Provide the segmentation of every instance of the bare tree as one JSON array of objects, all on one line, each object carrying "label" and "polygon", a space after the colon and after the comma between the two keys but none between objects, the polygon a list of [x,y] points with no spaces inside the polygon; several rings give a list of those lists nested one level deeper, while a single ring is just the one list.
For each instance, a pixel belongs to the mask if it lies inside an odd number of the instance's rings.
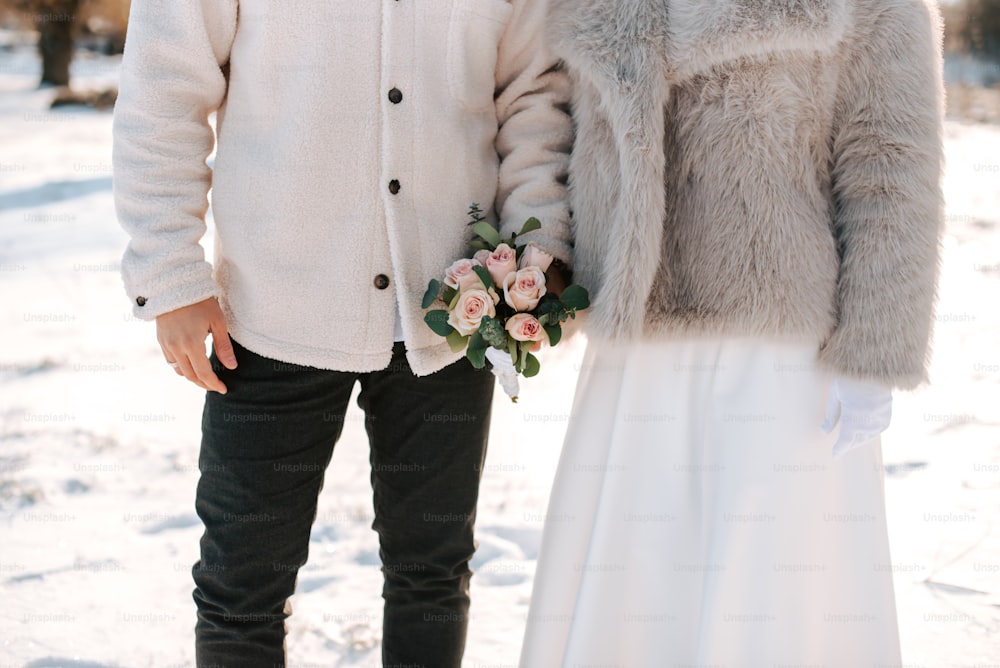
[{"label": "bare tree", "polygon": [[1000,58],[1000,4],[994,0],[966,0],[967,12],[967,20],[964,27],[963,36],[970,49],[974,53],[994,59]]},{"label": "bare tree", "polygon": [[21,27],[36,30],[39,35],[38,47],[42,63],[41,83],[68,87],[75,39],[83,29],[118,36],[124,35],[130,1],[126,0],[0,0],[0,15]]},{"label": "bare tree", "polygon": [[47,11],[38,14],[39,41],[38,45],[42,63],[41,83],[68,87],[70,80],[70,65],[72,60],[74,43],[74,27],[80,0],[48,0]]},{"label": "bare tree", "polygon": [[950,50],[970,53],[993,60],[1000,59],[1000,3],[995,0],[962,0],[957,3],[942,6],[946,30],[946,45]]}]

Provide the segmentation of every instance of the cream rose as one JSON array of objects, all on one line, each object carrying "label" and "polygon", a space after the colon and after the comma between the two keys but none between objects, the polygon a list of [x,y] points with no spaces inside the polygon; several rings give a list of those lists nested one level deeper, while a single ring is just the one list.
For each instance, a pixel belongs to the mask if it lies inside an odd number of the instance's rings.
[{"label": "cream rose", "polygon": [[448,323],[464,336],[471,335],[477,331],[484,316],[495,317],[495,306],[499,299],[499,295],[493,290],[488,291],[479,289],[472,289],[461,293],[454,309],[449,314]]},{"label": "cream rose", "polygon": [[508,319],[505,327],[511,337],[518,341],[544,341],[547,337],[546,333],[542,326],[534,316],[524,313],[518,313]]},{"label": "cream rose", "polygon": [[474,259],[460,259],[447,268],[445,272],[445,284],[457,290],[465,291],[471,289],[481,287],[481,282],[478,276],[472,268],[478,264]]},{"label": "cream rose", "polygon": [[515,250],[506,244],[499,244],[495,250],[487,257],[486,267],[497,286],[502,286],[508,274],[517,270]]},{"label": "cream rose", "polygon": [[473,257],[473,261],[478,262],[483,268],[487,267],[487,261],[491,254],[491,251],[483,249],[485,250],[479,250],[475,253]]},{"label": "cream rose", "polygon": [[517,311],[529,311],[535,308],[542,296],[546,295],[545,276],[542,270],[534,266],[530,266],[508,275],[503,283],[504,301]]},{"label": "cream rose", "polygon": [[544,272],[548,269],[553,259],[551,255],[531,244],[529,244],[524,250],[518,263],[518,268],[523,269],[527,267],[536,266]]}]

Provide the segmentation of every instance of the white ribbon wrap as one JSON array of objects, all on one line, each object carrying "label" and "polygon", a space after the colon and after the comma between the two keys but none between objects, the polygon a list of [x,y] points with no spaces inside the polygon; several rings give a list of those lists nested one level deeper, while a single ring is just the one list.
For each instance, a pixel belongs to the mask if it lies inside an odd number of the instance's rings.
[{"label": "white ribbon wrap", "polygon": [[518,375],[514,367],[513,361],[509,353],[490,346],[486,351],[485,355],[492,365],[492,372],[498,379],[503,390],[512,400],[516,400],[519,392],[519,386]]}]

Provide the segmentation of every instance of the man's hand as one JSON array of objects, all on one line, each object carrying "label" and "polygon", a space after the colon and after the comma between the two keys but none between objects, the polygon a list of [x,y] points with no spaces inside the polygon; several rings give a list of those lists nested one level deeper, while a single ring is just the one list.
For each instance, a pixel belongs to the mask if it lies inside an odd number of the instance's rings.
[{"label": "man's hand", "polygon": [[[571,275],[564,264],[558,261],[553,261],[545,271],[546,281],[546,293],[555,295],[557,297],[561,296],[564,289],[568,286],[571,279]],[[542,342],[538,341],[530,348],[531,352],[538,352],[542,347]]]},{"label": "man's hand", "polygon": [[229,336],[226,319],[216,299],[210,298],[201,302],[166,313],[156,318],[157,330],[157,339],[168,363],[174,366],[174,371],[204,389],[225,394],[228,390],[214,372],[205,351],[205,340],[210,332],[217,357],[226,368],[235,370],[237,363]]},{"label": "man's hand", "polygon": [[553,257],[533,244],[529,243],[522,253],[518,263],[518,269],[522,269],[528,266],[537,266],[544,272],[546,280],[546,293],[559,297],[564,289],[571,283],[571,273],[565,264]]},{"label": "man's hand", "polygon": [[570,284],[571,274],[565,265],[558,261],[553,261],[545,271],[546,281],[546,292],[553,294],[558,297],[562,294],[563,290]]},{"label": "man's hand", "polygon": [[[571,283],[571,273],[561,261],[553,259],[551,255],[532,244],[528,244],[520,258],[518,268],[522,269],[527,266],[537,266],[544,272],[546,281],[545,286],[546,294],[552,294],[556,297],[560,297],[565,288]],[[540,350],[543,342],[537,341],[530,347],[531,352],[536,352]]]}]

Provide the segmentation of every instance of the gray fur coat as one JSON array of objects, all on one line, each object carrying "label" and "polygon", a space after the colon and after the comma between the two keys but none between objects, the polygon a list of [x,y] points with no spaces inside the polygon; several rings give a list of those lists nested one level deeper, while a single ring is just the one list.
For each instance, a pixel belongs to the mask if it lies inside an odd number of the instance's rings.
[{"label": "gray fur coat", "polygon": [[821,364],[834,373],[908,389],[925,380],[942,226],[942,104],[940,26],[936,6],[926,0],[552,0],[550,38],[576,84],[573,105],[577,136],[571,168],[576,280],[597,296],[586,327],[592,336],[614,340],[674,338],[687,335],[752,336],[818,342]]}]

